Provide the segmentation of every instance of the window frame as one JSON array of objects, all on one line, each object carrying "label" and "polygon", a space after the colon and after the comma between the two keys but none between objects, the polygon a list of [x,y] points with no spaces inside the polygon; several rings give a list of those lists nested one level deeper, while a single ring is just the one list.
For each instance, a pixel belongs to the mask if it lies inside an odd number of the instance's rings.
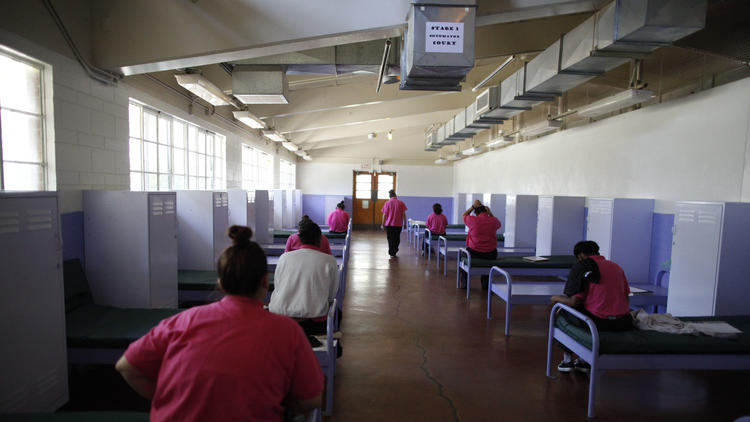
[{"label": "window frame", "polygon": [[[273,190],[274,169],[273,163],[274,159],[273,155],[247,144],[243,143],[241,161],[242,180],[241,185],[243,190],[249,191],[262,190]],[[248,175],[245,171],[249,169],[253,174]],[[249,157],[250,161],[245,160],[246,156],[245,151]]]}]

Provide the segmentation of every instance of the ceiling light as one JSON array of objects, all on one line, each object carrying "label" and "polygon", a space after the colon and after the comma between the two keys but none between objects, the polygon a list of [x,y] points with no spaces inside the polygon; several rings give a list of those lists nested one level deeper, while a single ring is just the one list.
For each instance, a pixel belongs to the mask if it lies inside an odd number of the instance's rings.
[{"label": "ceiling light", "polygon": [[561,122],[554,120],[546,120],[536,124],[523,128],[520,132],[522,136],[532,136],[541,135],[555,130],[561,127]]},{"label": "ceiling light", "polygon": [[263,136],[275,142],[283,142],[287,140],[275,130],[263,130]]},{"label": "ceiling light", "polygon": [[513,138],[511,137],[502,136],[489,141],[485,144],[487,148],[492,148],[501,146],[513,143]]},{"label": "ceiling light", "polygon": [[309,155],[305,155],[304,157],[303,155],[303,159],[307,161],[311,161],[312,159],[313,158]]},{"label": "ceiling light", "polygon": [[648,90],[628,89],[617,94],[578,109],[577,114],[584,117],[596,117],[634,105],[646,101],[654,96],[652,91]]},{"label": "ceiling light", "polygon": [[367,135],[368,139],[372,139],[371,140],[376,138],[377,134],[373,132],[372,132]]},{"label": "ceiling light", "polygon": [[265,128],[265,122],[264,122],[252,114],[248,111],[233,111],[233,114],[236,119],[253,129],[261,129]]},{"label": "ceiling light", "polygon": [[434,161],[435,164],[444,164],[448,162],[449,161],[444,158],[441,157]]},{"label": "ceiling light", "polygon": [[281,143],[283,147],[287,149],[288,150],[293,152],[298,150],[298,146],[293,143],[288,141],[285,141]]},{"label": "ceiling light", "polygon": [[304,157],[307,154],[306,151],[300,149],[296,149],[298,150],[294,151],[295,154],[300,157]]},{"label": "ceiling light", "polygon": [[175,77],[179,85],[213,105],[216,106],[231,105],[231,98],[222,91],[215,85],[199,74],[176,74]]},{"label": "ceiling light", "polygon": [[462,151],[461,152],[462,155],[471,156],[469,155],[474,155],[480,153],[484,151],[484,147],[480,145],[478,146],[473,146]]},{"label": "ceiling light", "polygon": [[445,158],[450,161],[454,161],[458,160],[462,158],[462,156],[460,152],[457,152]]},{"label": "ceiling light", "polygon": [[392,130],[389,130],[387,133],[387,140],[389,140],[389,141],[393,139],[393,135]]}]

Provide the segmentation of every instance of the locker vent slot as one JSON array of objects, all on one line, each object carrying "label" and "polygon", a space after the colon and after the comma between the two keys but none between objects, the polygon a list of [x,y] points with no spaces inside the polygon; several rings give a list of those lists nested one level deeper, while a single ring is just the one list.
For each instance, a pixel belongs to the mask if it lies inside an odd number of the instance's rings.
[{"label": "locker vent slot", "polygon": [[223,205],[221,206],[228,207],[228,194],[224,193],[221,196],[222,204]]},{"label": "locker vent slot", "polygon": [[60,375],[58,370],[54,369],[43,376],[42,374],[37,380],[36,385],[38,393],[43,396],[46,396],[47,392],[55,389],[60,382],[62,378]]},{"label": "locker vent slot", "polygon": [[698,224],[706,224],[715,225],[718,223],[719,217],[717,213],[713,212],[699,211],[698,214]]},{"label": "locker vent slot", "polygon": [[41,210],[29,210],[26,212],[27,216],[27,222],[26,227],[28,231],[43,230],[51,230],[53,226],[52,211],[48,209]]},{"label": "locker vent slot", "polygon": [[175,214],[175,201],[171,200],[166,200],[164,204],[164,214],[168,215],[173,214]]},{"label": "locker vent slot", "polygon": [[163,215],[164,213],[164,206],[162,202],[156,202],[156,201],[152,203],[152,215],[157,216]]},{"label": "locker vent slot", "polygon": [[678,217],[678,221],[683,222],[692,222],[696,220],[696,212],[692,210],[680,210]]},{"label": "locker vent slot", "polygon": [[218,195],[214,195],[214,207],[216,208],[220,208],[222,203],[221,196],[217,194]]},{"label": "locker vent slot", "polygon": [[4,212],[0,213],[0,234],[11,233],[18,233],[20,230],[20,221],[18,212],[13,211],[11,212]]}]

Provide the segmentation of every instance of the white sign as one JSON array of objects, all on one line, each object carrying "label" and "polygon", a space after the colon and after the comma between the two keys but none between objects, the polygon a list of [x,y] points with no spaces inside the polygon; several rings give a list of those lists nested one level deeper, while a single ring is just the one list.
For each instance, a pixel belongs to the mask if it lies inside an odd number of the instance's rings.
[{"label": "white sign", "polygon": [[463,48],[464,24],[461,22],[426,22],[425,52],[451,53],[463,53]]},{"label": "white sign", "polygon": [[369,209],[369,201],[367,200],[363,200],[361,204],[362,204],[362,209]]}]

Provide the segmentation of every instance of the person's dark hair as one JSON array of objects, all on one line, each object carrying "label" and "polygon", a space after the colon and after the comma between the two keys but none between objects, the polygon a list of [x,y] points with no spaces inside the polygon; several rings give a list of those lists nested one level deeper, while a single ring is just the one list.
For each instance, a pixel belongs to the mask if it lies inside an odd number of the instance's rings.
[{"label": "person's dark hair", "polygon": [[307,215],[303,215],[298,223],[298,229],[304,224],[311,222],[312,222],[311,218]]},{"label": "person's dark hair", "polygon": [[479,207],[475,207],[474,210],[475,215],[479,215],[482,213],[486,213],[487,210],[486,209],[484,205],[480,205]]},{"label": "person's dark hair", "polygon": [[389,193],[389,197],[392,198],[397,196],[395,190],[391,189],[388,193]]},{"label": "person's dark hair", "polygon": [[433,212],[438,215],[442,214],[442,208],[441,204],[437,203],[436,202],[433,206]]},{"label": "person's dark hair", "polygon": [[582,253],[589,256],[595,255],[599,255],[599,245],[593,241],[588,240],[586,241],[581,241],[577,243],[574,247],[574,255],[577,256]]},{"label": "person's dark hair", "polygon": [[320,228],[317,224],[312,221],[308,221],[303,223],[301,222],[299,229],[299,238],[302,243],[306,245],[311,245],[320,246],[321,242],[322,233]]},{"label": "person's dark hair", "polygon": [[234,225],[228,228],[227,234],[232,240],[232,245],[224,249],[217,262],[217,271],[221,284],[222,290],[228,295],[254,296],[258,289],[263,278],[267,271],[267,260],[263,249],[256,243],[250,240],[252,236],[252,231],[249,227]]},{"label": "person's dark hair", "polygon": [[338,203],[336,207],[342,210],[346,209],[345,208],[345,203],[342,199],[342,201]]}]

